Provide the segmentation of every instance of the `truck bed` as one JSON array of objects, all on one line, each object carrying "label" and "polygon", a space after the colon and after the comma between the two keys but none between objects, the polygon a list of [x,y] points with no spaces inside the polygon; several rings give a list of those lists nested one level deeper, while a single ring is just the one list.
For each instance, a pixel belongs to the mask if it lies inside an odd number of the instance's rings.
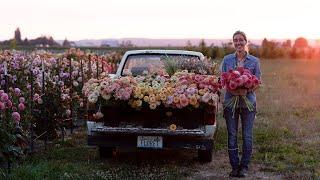
[{"label": "truck bed", "polygon": [[[126,107],[120,107],[106,106],[102,108],[102,112],[104,115],[104,120],[103,118],[104,125],[117,131],[125,130],[123,129],[128,128],[135,128],[139,129],[144,128],[154,129],[156,128],[163,129],[167,129],[170,125],[175,124],[178,130],[187,129],[189,130],[196,129],[205,125],[205,116],[210,115],[205,111],[207,110],[202,108],[194,109],[190,109],[186,108],[182,109],[174,109],[162,107],[158,108],[154,110],[150,109],[145,109],[137,110],[132,108]],[[216,114],[212,113],[211,116]]]}]

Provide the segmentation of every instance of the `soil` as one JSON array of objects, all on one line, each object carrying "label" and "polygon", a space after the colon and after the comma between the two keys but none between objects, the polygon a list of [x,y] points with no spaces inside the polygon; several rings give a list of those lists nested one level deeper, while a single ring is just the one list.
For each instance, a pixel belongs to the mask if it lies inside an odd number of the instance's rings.
[{"label": "soil", "polygon": [[[134,164],[150,164],[151,166],[164,165],[174,165],[182,172],[186,173],[185,179],[189,180],[224,179],[238,179],[236,178],[229,178],[229,173],[231,169],[228,156],[227,151],[223,150],[215,151],[213,155],[213,160],[209,163],[199,163],[197,156],[197,151],[193,150],[159,150],[161,151],[153,150],[119,150],[113,159],[117,162],[125,162],[123,161],[131,162]],[[251,162],[248,177],[240,179],[282,179],[286,177],[282,176],[273,172],[268,172],[264,170],[268,168],[264,166],[266,165],[255,163],[257,162]]]},{"label": "soil", "polygon": [[[209,163],[196,165],[196,169],[198,169],[198,171],[191,176],[186,178],[186,179],[190,180],[193,179],[197,180],[208,179],[238,179],[236,178],[230,178],[229,175],[231,169],[227,152],[223,150],[219,151],[218,151],[213,154],[213,161]],[[265,169],[264,165],[255,163],[256,162],[252,162],[250,165],[250,170],[249,168],[248,176],[245,178],[240,178],[243,179],[282,179],[284,178],[280,175],[270,172],[263,171],[263,169]]]}]

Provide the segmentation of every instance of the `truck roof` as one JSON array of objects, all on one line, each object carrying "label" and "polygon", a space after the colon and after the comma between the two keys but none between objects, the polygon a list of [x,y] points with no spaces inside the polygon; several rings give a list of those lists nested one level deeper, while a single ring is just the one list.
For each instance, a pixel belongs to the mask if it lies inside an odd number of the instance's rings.
[{"label": "truck roof", "polygon": [[202,58],[204,57],[202,53],[194,51],[178,50],[169,50],[153,49],[147,49],[143,50],[131,50],[126,52],[124,56],[126,56],[134,54],[159,54],[157,53],[162,54],[180,54],[187,55],[200,56],[198,57]]}]

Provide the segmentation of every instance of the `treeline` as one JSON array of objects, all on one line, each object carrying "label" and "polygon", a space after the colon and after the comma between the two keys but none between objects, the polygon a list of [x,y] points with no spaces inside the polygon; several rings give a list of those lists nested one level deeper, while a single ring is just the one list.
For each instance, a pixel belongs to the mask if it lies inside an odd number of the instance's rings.
[{"label": "treeline", "polygon": [[[313,47],[309,46],[308,42],[305,38],[299,37],[292,43],[290,39],[283,42],[272,41],[265,38],[260,45],[248,43],[248,47],[249,53],[260,58],[273,59],[279,58],[300,59],[320,59],[320,47]],[[213,44],[209,45],[206,44],[205,40],[201,40],[198,46],[194,46],[188,41],[185,47],[186,50],[200,51],[206,56],[214,59],[218,59],[222,58],[226,55],[234,52],[235,50],[231,41],[227,43],[223,43],[221,47]]]},{"label": "treeline", "polygon": [[14,33],[14,38],[0,42],[0,48],[3,49],[17,49],[21,48],[23,49],[29,47],[54,47],[52,48],[61,47],[69,48],[75,46],[75,43],[66,39],[63,41],[62,45],[55,41],[52,36],[41,36],[34,39],[28,40],[27,38],[23,39],[21,37],[21,33],[19,28],[17,28]]}]

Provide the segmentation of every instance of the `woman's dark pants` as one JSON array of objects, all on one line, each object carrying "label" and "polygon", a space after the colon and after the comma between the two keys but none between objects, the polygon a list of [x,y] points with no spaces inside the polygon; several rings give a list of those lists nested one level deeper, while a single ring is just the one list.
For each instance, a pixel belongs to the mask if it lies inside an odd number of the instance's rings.
[{"label": "woman's dark pants", "polygon": [[[224,111],[224,119],[225,117],[228,133],[228,150],[230,163],[232,167],[233,170],[237,170],[240,168],[244,169],[248,169],[248,166],[251,158],[253,142],[253,123],[255,118],[256,112],[255,108],[253,111],[249,111],[248,108],[237,108],[234,114],[233,113],[231,108],[225,108]],[[238,124],[239,118],[240,118],[242,126],[242,141],[243,139],[242,153],[241,162],[239,161],[238,146],[237,136],[238,132]]]}]

